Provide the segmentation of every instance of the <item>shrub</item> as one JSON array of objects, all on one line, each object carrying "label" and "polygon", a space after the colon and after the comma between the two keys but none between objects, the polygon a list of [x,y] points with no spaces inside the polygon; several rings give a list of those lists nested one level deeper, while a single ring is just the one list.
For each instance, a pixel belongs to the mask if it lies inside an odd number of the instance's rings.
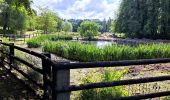
[{"label": "shrub", "polygon": [[28,48],[37,48],[41,46],[41,41],[39,39],[35,38],[33,39],[31,39],[27,41],[27,44]]},{"label": "shrub", "polygon": [[40,47],[43,42],[47,40],[51,41],[64,40],[72,40],[72,36],[67,35],[69,36],[61,35],[42,35],[31,39],[27,41],[28,48],[36,48]]},{"label": "shrub", "polygon": [[[80,92],[79,97],[78,95],[79,100],[110,100],[116,98],[122,97],[123,96],[127,96],[128,94],[128,92],[124,89],[126,88],[122,86],[118,86],[118,87],[105,88],[101,89],[96,89],[84,90]],[[127,72],[126,70],[121,71],[117,72],[115,71],[113,72],[109,69],[105,69],[103,74],[97,73],[99,74],[94,76],[98,76],[96,77],[93,76],[95,75],[88,74],[86,77],[81,80],[83,84],[93,83],[97,81],[105,82],[116,81],[120,80]]]}]

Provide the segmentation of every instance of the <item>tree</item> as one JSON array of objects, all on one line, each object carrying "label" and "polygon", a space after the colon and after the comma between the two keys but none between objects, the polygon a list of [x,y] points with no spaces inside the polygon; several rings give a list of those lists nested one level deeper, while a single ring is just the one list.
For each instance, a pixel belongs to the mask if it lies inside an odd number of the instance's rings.
[{"label": "tree", "polygon": [[110,30],[110,32],[115,32],[115,21],[114,19],[111,23]]},{"label": "tree", "polygon": [[109,32],[110,31],[111,23],[112,25],[112,20],[109,16],[109,19],[108,19],[105,32]]},{"label": "tree", "polygon": [[147,12],[147,21],[144,27],[144,30],[145,34],[149,34],[149,35],[153,37],[151,38],[156,38],[158,26],[158,18],[159,4],[159,0],[149,0],[147,3],[148,6],[147,9],[148,7]]},{"label": "tree", "polygon": [[159,32],[165,37],[168,35],[170,35],[170,1],[168,0],[160,0],[160,6],[161,4],[160,9],[160,16],[159,27],[158,25],[159,29]]},{"label": "tree", "polygon": [[79,19],[69,19],[68,22],[72,23],[73,29],[72,31],[75,32],[77,32],[77,30],[83,20]]},{"label": "tree", "polygon": [[37,18],[39,19],[37,23],[39,24],[38,27],[45,32],[43,33],[45,34],[57,31],[57,28],[56,30],[58,21],[59,18],[57,14],[49,10],[50,9],[43,8],[42,10],[41,8],[41,13],[39,17]]},{"label": "tree", "polygon": [[84,23],[83,21],[78,29],[78,32],[80,32],[80,35],[83,37],[87,37],[90,41],[93,37],[94,39],[94,35],[95,37],[98,33],[99,28],[98,27],[97,23],[88,21],[84,21]]},{"label": "tree", "polygon": [[32,10],[31,5],[32,1],[30,0],[0,0],[0,11],[1,9],[0,16],[0,25],[3,29],[3,34],[10,33],[19,33],[17,32],[23,33],[24,29],[25,31],[27,27],[27,18],[30,18],[27,16],[31,16],[33,11]]},{"label": "tree", "polygon": [[101,26],[101,32],[103,33],[107,31],[107,24],[106,19],[104,19]]},{"label": "tree", "polygon": [[26,27],[27,25],[27,30],[32,31],[36,29],[36,15],[30,15],[32,16],[27,16],[26,19],[26,25],[27,23]]},{"label": "tree", "polygon": [[[3,26],[3,30],[6,30],[8,27],[8,29],[12,27],[8,26],[10,25],[9,23],[13,24],[12,23],[11,21],[10,23],[10,21],[13,16],[13,18],[15,17],[11,14],[17,15],[21,17],[21,16],[24,17],[25,11],[32,13],[31,12],[31,8],[30,6],[32,2],[31,0],[4,0],[3,2],[1,1],[3,8],[2,6],[1,13],[1,21],[2,21],[1,25]],[[24,20],[20,20],[21,23],[22,23],[21,21],[26,21]],[[19,18],[15,19],[16,20]],[[23,17],[22,19],[24,19]]]},{"label": "tree", "polygon": [[62,19],[58,18],[57,25],[56,29],[57,27],[57,32],[61,32],[62,30],[62,26],[63,22]]},{"label": "tree", "polygon": [[122,33],[126,33],[127,36],[132,37],[143,38],[141,37],[151,38],[155,38],[153,39],[160,38],[168,38],[169,29],[170,17],[170,0],[122,0],[122,2],[119,9],[119,13],[117,18],[115,22],[115,32]]},{"label": "tree", "polygon": [[62,27],[63,31],[68,32],[72,32],[72,30],[73,28],[71,23],[66,21],[67,22],[63,22],[62,25]]},{"label": "tree", "polygon": [[9,24],[8,24],[11,29],[16,32],[17,31],[21,31],[21,32],[26,29],[26,17],[27,15],[23,12],[19,11],[19,12],[14,9],[12,10],[11,11],[11,16],[10,14]]}]

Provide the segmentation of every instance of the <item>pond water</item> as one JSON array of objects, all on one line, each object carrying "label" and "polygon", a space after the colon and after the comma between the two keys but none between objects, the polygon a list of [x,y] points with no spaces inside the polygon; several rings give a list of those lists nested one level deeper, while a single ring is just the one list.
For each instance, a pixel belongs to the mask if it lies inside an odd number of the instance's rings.
[{"label": "pond water", "polygon": [[92,44],[97,46],[95,47],[102,48],[106,46],[110,46],[114,44],[121,45],[135,46],[140,45],[138,44],[142,44],[144,43],[140,43],[131,41],[76,41],[79,42],[86,44]]},{"label": "pond water", "polygon": [[116,42],[108,41],[81,41],[82,43],[87,44],[91,44],[95,45],[99,48],[102,48],[106,46],[110,46],[114,43]]}]

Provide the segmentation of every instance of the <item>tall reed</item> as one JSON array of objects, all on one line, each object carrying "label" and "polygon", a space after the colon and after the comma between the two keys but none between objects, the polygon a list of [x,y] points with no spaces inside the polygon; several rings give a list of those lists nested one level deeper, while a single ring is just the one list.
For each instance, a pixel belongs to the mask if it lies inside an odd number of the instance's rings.
[{"label": "tall reed", "polygon": [[44,43],[43,50],[46,52],[54,53],[58,55],[59,56],[72,60],[83,61],[85,62],[90,61],[110,61],[127,60],[144,59],[163,58],[169,58],[170,56],[170,52],[169,47],[170,49],[170,44],[152,44],[144,45],[134,46],[116,45],[107,46],[103,48],[98,48],[94,45],[84,44],[77,42],[67,42],[61,41],[55,42],[47,41]]}]

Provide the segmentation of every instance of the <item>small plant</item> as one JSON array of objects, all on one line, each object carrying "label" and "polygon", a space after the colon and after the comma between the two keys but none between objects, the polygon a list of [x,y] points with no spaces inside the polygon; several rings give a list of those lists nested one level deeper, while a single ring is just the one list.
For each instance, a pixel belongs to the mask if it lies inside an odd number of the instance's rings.
[{"label": "small plant", "polygon": [[[128,94],[128,93],[125,89],[125,87],[121,86],[117,86],[119,87],[113,87],[100,89],[96,89],[84,90],[80,92],[79,97],[78,95],[79,100],[110,100],[116,98],[122,97],[123,96],[127,96]],[[93,83],[99,80],[103,82],[107,82],[120,80],[127,72],[126,70],[121,71],[119,72],[113,71],[113,72],[108,69],[105,69],[103,74],[99,74],[97,78],[90,74],[89,74],[84,78],[82,79],[82,83],[85,84],[89,83]]]}]

